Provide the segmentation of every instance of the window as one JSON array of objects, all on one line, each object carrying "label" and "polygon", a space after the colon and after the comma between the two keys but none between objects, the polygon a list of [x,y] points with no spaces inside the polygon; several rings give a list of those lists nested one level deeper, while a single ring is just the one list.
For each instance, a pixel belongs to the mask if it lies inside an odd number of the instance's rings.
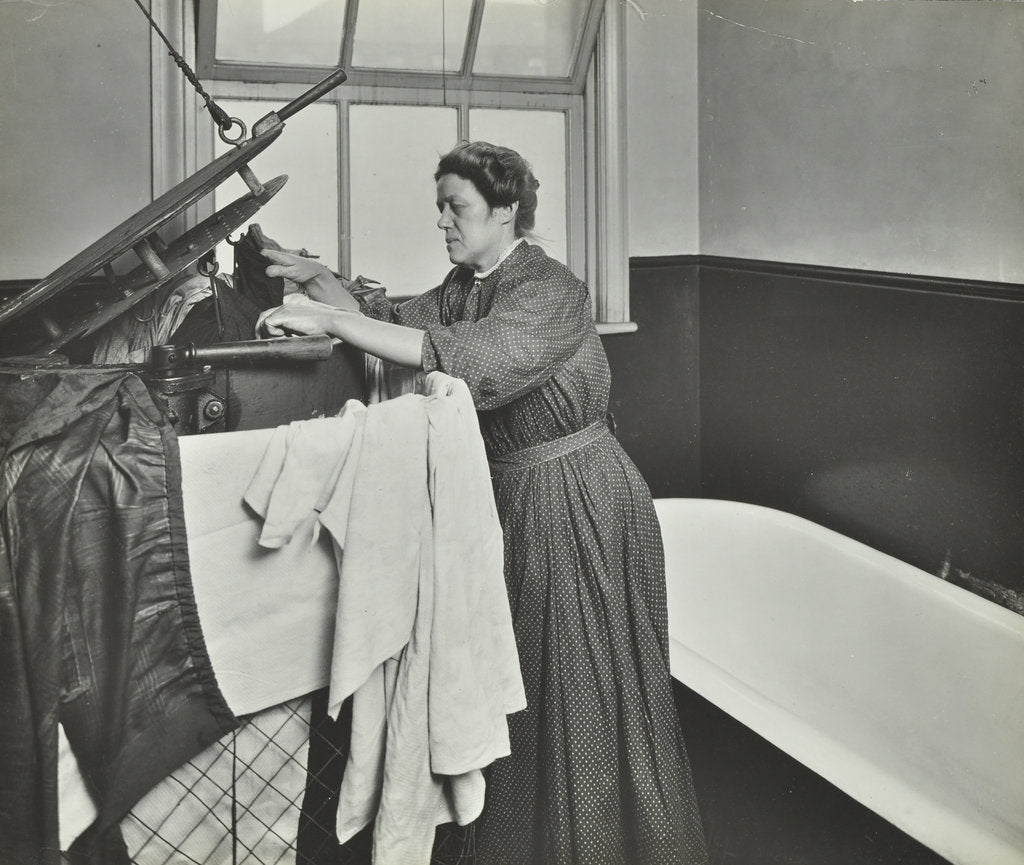
[{"label": "window", "polygon": [[[255,216],[268,235],[289,247],[305,247],[346,274],[360,273],[382,281],[395,296],[415,294],[435,286],[450,267],[435,222],[433,171],[439,156],[460,139],[483,138],[512,146],[529,159],[541,184],[536,230],[540,244],[589,283],[595,298],[595,315],[603,330],[628,330],[628,265],[625,230],[617,76],[621,59],[621,4],[613,0],[288,0],[198,0],[197,73],[218,104],[247,124],[280,107],[339,66],[349,75],[346,83],[287,120],[280,138],[250,163],[260,180],[288,173],[288,184]],[[211,212],[244,193],[244,186],[231,180],[216,189]],[[210,131],[208,147],[210,159],[227,147]]]}]

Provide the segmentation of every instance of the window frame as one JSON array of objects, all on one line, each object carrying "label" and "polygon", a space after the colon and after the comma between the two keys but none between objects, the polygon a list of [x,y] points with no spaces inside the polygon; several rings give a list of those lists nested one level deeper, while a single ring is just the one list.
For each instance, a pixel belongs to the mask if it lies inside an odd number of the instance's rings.
[{"label": "window frame", "polygon": [[[573,82],[541,87],[541,80],[506,76],[475,76],[473,89],[461,85],[467,78],[450,74],[374,72],[346,68],[347,82],[323,98],[338,104],[339,245],[339,269],[345,272],[351,260],[349,233],[351,216],[346,201],[349,171],[347,107],[354,104],[444,105],[459,107],[459,138],[468,137],[468,111],[478,108],[557,110],[566,112],[567,206],[567,265],[590,286],[598,329],[601,334],[634,332],[637,326],[629,318],[629,276],[626,184],[625,87],[625,5],[617,0],[604,0],[593,5],[584,28],[596,28],[594,48],[588,64],[576,60]],[[196,3],[198,35],[192,47],[200,78],[214,99],[266,100],[269,111],[286,103],[324,77],[325,67],[254,67],[250,64],[212,63],[212,41],[204,36],[203,25],[216,22],[216,0],[153,0],[166,18],[190,20],[189,7]],[[213,160],[213,129],[204,135],[194,123],[183,141],[155,144],[162,131],[154,123],[154,177],[166,176],[176,147],[184,157],[193,152],[196,165]],[[158,115],[157,100],[177,70],[170,72],[153,56],[154,118]],[[212,196],[196,205],[190,224],[213,213]],[[471,16],[482,14],[482,2],[475,0]],[[351,0],[347,15],[355,16],[356,0]],[[575,82],[582,68],[582,86]],[[346,18],[347,33],[352,19]]]},{"label": "window frame", "polygon": [[[505,93],[523,92],[579,95],[585,85],[589,64],[588,54],[595,42],[607,1],[590,3],[570,60],[570,74],[564,77],[499,75],[472,73],[472,69],[486,0],[473,0],[468,23],[468,34],[459,71],[444,73],[377,69],[352,65],[354,35],[360,0],[346,0],[344,33],[337,66],[346,70],[349,86],[389,87],[471,91],[484,90]],[[254,63],[216,60],[215,53],[218,0],[200,0],[197,21],[197,73],[202,80],[231,80],[265,83],[313,84],[322,79],[331,67]]]},{"label": "window frame", "polygon": [[[338,269],[343,273],[351,272],[351,211],[347,204],[345,191],[350,188],[350,163],[348,147],[348,112],[352,105],[426,106],[455,108],[458,117],[457,139],[467,139],[469,135],[469,113],[475,109],[499,108],[558,112],[565,116],[565,143],[568,172],[564,181],[567,207],[566,237],[568,265],[582,280],[588,277],[586,232],[584,220],[579,217],[586,209],[586,193],[584,177],[585,147],[584,98],[580,96],[552,98],[534,94],[504,94],[447,90],[443,93],[403,88],[349,87],[345,85],[319,100],[335,105],[338,128],[338,176],[340,186],[338,224],[340,236]],[[300,95],[306,88],[296,84],[260,84],[216,81],[206,87],[216,100],[238,100],[266,102],[268,112]],[[215,134],[211,129],[204,142],[212,160]],[[435,166],[425,165],[423,171],[430,174]],[[288,134],[286,120],[282,134]]]}]

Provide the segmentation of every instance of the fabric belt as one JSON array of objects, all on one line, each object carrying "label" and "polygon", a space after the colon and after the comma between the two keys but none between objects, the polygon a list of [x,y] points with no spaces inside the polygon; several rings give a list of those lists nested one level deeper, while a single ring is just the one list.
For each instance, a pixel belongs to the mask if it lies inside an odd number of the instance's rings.
[{"label": "fabric belt", "polygon": [[607,421],[602,419],[576,432],[539,444],[501,455],[489,460],[492,471],[518,470],[538,465],[544,462],[556,459],[576,451],[611,433]]}]

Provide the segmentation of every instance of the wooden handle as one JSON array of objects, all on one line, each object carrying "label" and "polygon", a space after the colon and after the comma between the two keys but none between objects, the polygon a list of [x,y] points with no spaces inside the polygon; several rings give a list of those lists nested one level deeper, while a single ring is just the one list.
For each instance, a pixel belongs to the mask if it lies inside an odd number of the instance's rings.
[{"label": "wooden handle", "polygon": [[346,72],[339,68],[320,81],[307,91],[277,111],[269,114],[259,120],[253,127],[252,132],[254,136],[261,134],[268,129],[281,123],[338,86],[346,80],[347,76]]}]

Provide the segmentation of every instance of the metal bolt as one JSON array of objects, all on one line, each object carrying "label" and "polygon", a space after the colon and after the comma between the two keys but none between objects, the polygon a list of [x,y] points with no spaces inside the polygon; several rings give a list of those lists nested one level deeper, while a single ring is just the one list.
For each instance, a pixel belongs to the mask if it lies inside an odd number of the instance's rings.
[{"label": "metal bolt", "polygon": [[224,410],[224,406],[222,402],[216,400],[212,400],[204,406],[203,413],[205,418],[209,420],[218,420],[223,414]]}]

